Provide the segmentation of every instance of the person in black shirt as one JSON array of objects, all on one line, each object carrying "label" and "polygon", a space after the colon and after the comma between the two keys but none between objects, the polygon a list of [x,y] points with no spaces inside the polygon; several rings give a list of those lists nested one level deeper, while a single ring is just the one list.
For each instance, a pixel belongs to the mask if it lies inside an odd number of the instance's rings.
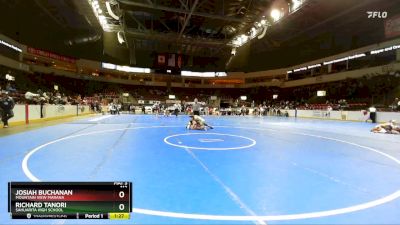
[{"label": "person in black shirt", "polygon": [[3,124],[3,128],[8,128],[8,120],[14,116],[13,111],[15,104],[12,98],[8,96],[8,94],[7,92],[3,92],[1,93],[0,104],[1,117]]}]

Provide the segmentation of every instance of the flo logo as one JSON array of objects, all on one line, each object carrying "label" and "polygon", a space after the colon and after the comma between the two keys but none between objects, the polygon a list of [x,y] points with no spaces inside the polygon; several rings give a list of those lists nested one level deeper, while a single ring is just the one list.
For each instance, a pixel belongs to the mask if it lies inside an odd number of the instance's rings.
[{"label": "flo logo", "polygon": [[386,11],[381,12],[379,11],[367,11],[368,17],[369,18],[387,18],[388,14]]}]

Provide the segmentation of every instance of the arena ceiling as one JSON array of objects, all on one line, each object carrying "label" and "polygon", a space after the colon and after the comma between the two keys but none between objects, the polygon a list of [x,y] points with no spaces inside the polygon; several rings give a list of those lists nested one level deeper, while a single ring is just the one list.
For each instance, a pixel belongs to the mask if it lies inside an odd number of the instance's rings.
[{"label": "arena ceiling", "polygon": [[[247,44],[237,48],[238,55],[232,57],[232,40],[239,35],[248,33],[262,18],[269,20],[270,11],[274,8],[285,8],[292,0],[110,0],[116,8],[115,13],[121,16],[119,20],[106,19],[109,23],[109,30],[115,33],[122,31],[126,44],[119,46],[117,42],[115,48],[126,48],[136,53],[136,65],[141,66],[151,66],[152,62],[150,55],[158,52],[179,53],[194,56],[208,57],[212,60],[218,59],[219,67],[224,69],[227,65],[234,70],[259,70],[281,65],[277,62],[284,58],[286,64],[296,63],[316,57],[315,51],[309,50],[313,48],[318,49],[318,56],[346,50],[385,39],[382,33],[383,20],[368,20],[366,11],[389,11],[389,15],[399,13],[400,9],[398,0],[307,0],[302,8],[271,25],[262,39],[255,38]],[[105,54],[103,29],[88,0],[0,0],[0,32],[25,44],[77,57],[116,62],[130,62],[116,59]],[[344,40],[352,40],[352,44],[337,45]],[[321,51],[321,44],[325,46],[327,51]],[[107,0],[98,0],[103,6]],[[266,59],[271,63],[266,63],[259,58]]]}]

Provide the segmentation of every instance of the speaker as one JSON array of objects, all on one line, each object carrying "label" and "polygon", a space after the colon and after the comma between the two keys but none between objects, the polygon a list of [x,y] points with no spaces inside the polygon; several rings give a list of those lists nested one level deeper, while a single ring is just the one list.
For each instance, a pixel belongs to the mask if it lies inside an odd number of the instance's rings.
[{"label": "speaker", "polygon": [[103,32],[103,53],[116,59],[122,63],[129,64],[131,60],[130,61],[130,56],[131,54],[129,49],[125,43],[124,44],[120,44],[118,40],[118,36],[116,32]]}]

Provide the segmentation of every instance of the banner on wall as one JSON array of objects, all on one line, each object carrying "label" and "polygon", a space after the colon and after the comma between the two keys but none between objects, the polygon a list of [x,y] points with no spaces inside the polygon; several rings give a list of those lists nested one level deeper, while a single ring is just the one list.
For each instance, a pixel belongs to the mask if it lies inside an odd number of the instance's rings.
[{"label": "banner on wall", "polygon": [[182,68],[182,55],[178,55],[177,66],[178,68]]},{"label": "banner on wall", "polygon": [[160,66],[164,66],[166,63],[165,55],[161,54],[159,54],[157,60],[158,65]]},{"label": "banner on wall", "polygon": [[326,110],[313,110],[313,117],[324,118],[330,118],[330,112]]},{"label": "banner on wall", "polygon": [[169,54],[168,61],[168,66],[171,67],[175,67],[176,65],[175,66],[176,60],[175,59],[176,55],[174,54]]},{"label": "banner on wall", "polygon": [[60,55],[50,52],[34,48],[30,47],[27,48],[28,53],[38,56],[39,56],[56,60],[74,64],[76,61],[76,59],[69,57]]}]

